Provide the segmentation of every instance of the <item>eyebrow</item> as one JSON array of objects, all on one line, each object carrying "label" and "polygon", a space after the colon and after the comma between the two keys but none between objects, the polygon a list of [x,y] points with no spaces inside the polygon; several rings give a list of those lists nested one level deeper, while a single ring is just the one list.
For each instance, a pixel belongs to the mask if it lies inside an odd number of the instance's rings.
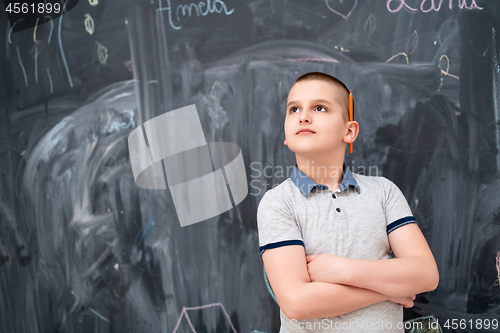
[{"label": "eyebrow", "polygon": [[[323,103],[332,104],[329,101],[322,99],[314,99],[316,100],[311,100],[311,102],[319,103]],[[297,101],[290,101],[289,103],[288,101],[287,107],[291,104],[295,104],[299,102]]]}]

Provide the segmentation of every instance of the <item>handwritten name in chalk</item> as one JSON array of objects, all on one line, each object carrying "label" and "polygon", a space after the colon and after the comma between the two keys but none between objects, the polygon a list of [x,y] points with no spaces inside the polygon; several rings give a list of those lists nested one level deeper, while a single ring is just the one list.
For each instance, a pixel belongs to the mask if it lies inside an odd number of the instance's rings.
[{"label": "handwritten name in chalk", "polygon": [[[395,13],[399,12],[403,8],[411,12],[416,12],[420,11],[426,13],[433,11],[437,12],[440,11],[444,3],[448,2],[448,7],[451,11],[454,7],[455,2],[459,9],[474,10],[472,9],[482,10],[484,7],[480,7],[476,4],[476,0],[416,0],[413,6],[409,5],[410,0],[387,0],[387,8],[391,13]],[[418,7],[418,2],[420,2],[420,7]]]},{"label": "handwritten name in chalk", "polygon": [[160,6],[158,10],[163,11],[167,11],[169,23],[173,29],[178,30],[183,26],[174,24],[173,17],[172,19],[174,13],[178,23],[182,19],[180,18],[191,17],[194,12],[198,17],[207,15],[211,13],[230,15],[234,12],[234,8],[229,10],[223,0],[207,0],[196,3],[184,4],[180,4],[175,7],[175,11],[171,3],[171,0],[167,0],[167,6],[165,7]]}]

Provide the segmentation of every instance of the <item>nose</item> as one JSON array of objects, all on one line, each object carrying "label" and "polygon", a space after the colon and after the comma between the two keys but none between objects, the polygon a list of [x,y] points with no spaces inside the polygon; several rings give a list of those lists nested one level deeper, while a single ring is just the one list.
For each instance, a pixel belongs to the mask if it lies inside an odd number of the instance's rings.
[{"label": "nose", "polygon": [[304,110],[300,112],[300,115],[299,120],[301,124],[304,123],[311,123],[312,121],[312,119],[309,111],[305,110]]}]

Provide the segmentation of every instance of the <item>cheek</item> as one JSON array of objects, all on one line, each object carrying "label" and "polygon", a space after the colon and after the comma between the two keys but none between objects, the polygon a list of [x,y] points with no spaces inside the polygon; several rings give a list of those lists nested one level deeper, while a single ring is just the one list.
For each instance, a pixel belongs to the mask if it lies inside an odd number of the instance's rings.
[{"label": "cheek", "polygon": [[289,127],[286,125],[284,127],[284,131],[285,135],[288,135],[290,131]]},{"label": "cheek", "polygon": [[292,123],[293,122],[289,120],[284,122],[284,129],[285,133],[289,134],[293,132],[291,131],[294,131],[294,127]]},{"label": "cheek", "polygon": [[322,127],[321,131],[326,134],[326,139],[329,141],[337,141],[343,137],[345,133],[345,128],[343,124],[335,123],[337,124],[331,124],[320,126]]}]

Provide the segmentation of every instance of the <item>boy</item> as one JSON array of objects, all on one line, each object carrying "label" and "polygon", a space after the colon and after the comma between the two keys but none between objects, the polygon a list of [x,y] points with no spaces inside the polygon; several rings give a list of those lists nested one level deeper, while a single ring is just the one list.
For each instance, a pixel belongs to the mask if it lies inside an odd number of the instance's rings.
[{"label": "boy", "polygon": [[[284,143],[296,154],[296,164],[289,178],[265,193],[259,205],[257,214],[260,249],[267,276],[280,307],[281,332],[404,332],[402,307],[412,307],[416,294],[433,290],[437,287],[439,279],[437,265],[425,239],[417,225],[406,200],[395,184],[383,177],[371,177],[352,173],[344,165],[345,147],[356,139],[360,125],[355,121],[349,121],[349,91],[342,82],[325,73],[311,72],[298,78],[289,92],[284,126],[286,139]],[[396,258],[391,259],[391,249]]]}]

